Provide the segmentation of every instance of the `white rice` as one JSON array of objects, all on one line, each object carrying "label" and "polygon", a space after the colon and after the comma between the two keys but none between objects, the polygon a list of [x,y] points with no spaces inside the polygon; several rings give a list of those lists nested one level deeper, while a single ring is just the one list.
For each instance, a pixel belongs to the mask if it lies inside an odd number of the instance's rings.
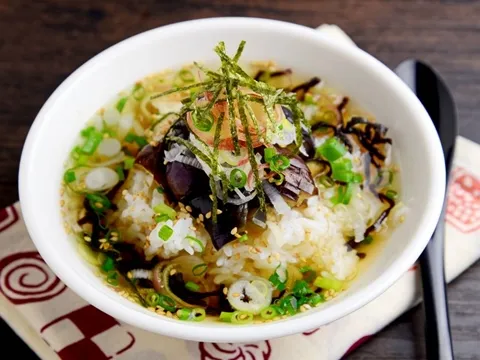
[{"label": "white rice", "polygon": [[[204,261],[209,264],[209,274],[214,276],[214,282],[229,284],[238,279],[252,274],[267,277],[278,268],[285,269],[290,265],[314,264],[318,268],[331,274],[340,280],[351,279],[356,273],[356,267],[359,260],[356,251],[346,245],[348,236],[354,236],[356,242],[362,241],[366,228],[378,215],[384,207],[381,201],[368,190],[362,190],[360,185],[356,185],[349,205],[333,205],[329,198],[335,194],[329,188],[307,199],[305,208],[296,208],[281,216],[273,213],[268,213],[267,230],[255,240],[255,246],[237,242],[226,244],[221,250],[209,252],[203,256]],[[203,226],[196,223],[189,213],[179,211],[176,219],[155,224],[153,207],[157,204],[163,202],[163,196],[152,188],[153,178],[142,170],[136,169],[128,180],[118,204],[119,209],[117,223],[121,225],[123,233],[127,240],[137,242],[145,251],[147,259],[158,255],[163,258],[169,258],[187,253],[191,255],[201,252],[207,245],[209,236]],[[174,231],[168,240],[161,239],[158,233],[165,224]],[[358,152],[354,151],[353,155],[345,155],[351,157],[356,167],[364,166]],[[398,221],[405,213],[402,206],[398,205],[392,213]],[[198,239],[203,247],[188,238],[192,237]]]}]

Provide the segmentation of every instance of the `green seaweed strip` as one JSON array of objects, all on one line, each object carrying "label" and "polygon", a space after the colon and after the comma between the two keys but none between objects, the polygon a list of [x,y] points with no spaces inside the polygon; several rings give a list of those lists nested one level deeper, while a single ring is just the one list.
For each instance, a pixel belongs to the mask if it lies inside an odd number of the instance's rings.
[{"label": "green seaweed strip", "polygon": [[223,88],[223,84],[220,84],[215,90],[215,91],[214,95],[212,99],[206,108],[205,111],[208,111],[212,109],[216,102]]},{"label": "green seaweed strip", "polygon": [[215,78],[216,81],[222,80],[223,76],[220,74],[211,70],[196,62],[194,62],[194,65],[201,71],[208,76],[212,77],[210,78]]},{"label": "green seaweed strip", "polygon": [[[220,135],[225,115],[225,113],[222,113],[218,119],[215,131],[214,140],[214,150],[213,159],[215,168],[218,168],[219,145],[220,139]],[[222,185],[222,189],[223,201],[225,202],[227,201],[228,189],[229,184],[226,176],[224,172],[219,176],[221,177]],[[216,198],[216,193],[214,195]]]},{"label": "green seaweed strip", "polygon": [[232,138],[235,154],[236,155],[240,154],[240,150],[238,141],[238,137],[235,118],[235,112],[233,96],[232,90],[232,86],[231,82],[227,79],[226,89],[228,108],[229,112],[229,116],[230,130]]},{"label": "green seaweed strip", "polygon": [[242,40],[239,45],[237,49],[237,51],[233,59],[233,62],[236,63],[237,63],[243,52],[246,42],[245,40]]},{"label": "green seaweed strip", "polygon": [[245,105],[243,101],[241,96],[238,96],[240,118],[243,126],[245,130],[246,128],[245,134],[247,146],[249,162],[250,162],[255,179],[255,182],[257,191],[257,195],[259,199],[260,205],[260,210],[264,212],[266,207],[265,202],[265,195],[263,190],[262,183],[259,177],[258,168],[255,156],[251,138],[250,133],[248,130],[248,120],[245,113]]},{"label": "green seaweed strip", "polygon": [[215,224],[217,221],[217,214],[218,204],[217,193],[216,188],[215,175],[217,175],[218,169],[218,159],[220,136],[221,129],[223,122],[225,113],[221,113],[220,117],[218,118],[216,128],[215,127],[214,144],[213,165],[212,172],[210,178],[210,185],[212,192],[213,201],[212,208],[212,220]]},{"label": "green seaweed strip", "polygon": [[212,193],[212,207],[211,214],[213,223],[217,223],[217,216],[218,202],[217,195],[216,184],[213,172],[209,175],[209,182]]},{"label": "green seaweed strip", "polygon": [[254,124],[256,133],[259,138],[261,136],[257,118],[256,117],[250,105],[245,101],[244,103],[248,113]]},{"label": "green seaweed strip", "polygon": [[177,88],[173,88],[162,93],[155,95],[151,96],[150,99],[151,100],[168,95],[174,93],[189,90],[196,87],[207,86],[213,84],[213,82],[211,81],[204,81],[206,82],[201,82],[193,84],[188,86]]},{"label": "green seaweed strip", "polygon": [[235,154],[236,155],[240,154],[240,150],[238,142],[238,137],[235,119],[235,113],[232,84],[232,80],[229,76],[233,75],[229,72],[229,68],[227,60],[230,60],[225,53],[225,42],[219,42],[219,44],[215,47],[215,51],[219,54],[225,54],[224,58],[221,57],[222,68],[221,68],[225,78],[225,87],[229,112],[229,116],[230,130],[232,138]]},{"label": "green seaweed strip", "polygon": [[195,155],[198,157],[208,165],[212,170],[213,172],[212,164],[209,158],[199,149],[195,146],[189,141],[179,137],[175,136],[171,136],[166,139],[168,140],[173,141],[179,144],[183,145]]},{"label": "green seaweed strip", "polygon": [[224,42],[220,42],[215,48],[215,51],[220,58],[222,62],[227,69],[230,68],[234,71],[234,75],[235,75],[239,76],[239,80],[243,79],[246,80],[251,81],[255,84],[256,81],[243,70],[239,65],[232,61],[225,52],[225,46]]}]

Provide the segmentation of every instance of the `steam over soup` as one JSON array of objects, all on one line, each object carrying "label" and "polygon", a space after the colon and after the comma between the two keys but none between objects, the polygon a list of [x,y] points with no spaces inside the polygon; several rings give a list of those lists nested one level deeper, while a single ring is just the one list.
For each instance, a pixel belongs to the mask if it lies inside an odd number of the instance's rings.
[{"label": "steam over soup", "polygon": [[320,306],[346,289],[372,248],[404,219],[406,209],[399,200],[398,178],[400,170],[391,162],[393,145],[385,127],[316,77],[303,82],[292,69],[279,69],[273,62],[259,62],[240,67],[239,61],[244,45],[243,41],[234,56],[227,55],[223,42],[214,48],[221,62],[220,68],[209,69],[197,64],[174,71],[166,71],[141,79],[92,116],[82,131],[68,159],[63,181],[62,209],[69,232],[75,234],[81,254],[111,286],[124,296],[160,314],[186,321],[201,321],[210,315],[221,321],[238,324],[276,319]]}]

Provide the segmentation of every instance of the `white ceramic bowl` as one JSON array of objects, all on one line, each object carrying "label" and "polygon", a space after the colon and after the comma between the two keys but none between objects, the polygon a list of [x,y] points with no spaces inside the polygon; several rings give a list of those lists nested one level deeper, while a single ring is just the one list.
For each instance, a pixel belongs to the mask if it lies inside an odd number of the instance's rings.
[{"label": "white ceramic bowl", "polygon": [[[22,155],[20,170],[20,195],[22,210],[28,230],[40,253],[59,278],[79,295],[98,308],[116,318],[141,328],[166,335],[198,341],[242,342],[273,338],[309,330],[340,318],[368,303],[387,289],[414,263],[426,245],[439,217],[445,188],[443,155],[436,132],[427,113],[414,95],[393,72],[362,50],[327,39],[313,29],[277,21],[241,18],[217,18],[185,22],[155,29],[130,38],[104,51],[83,65],[64,81],[43,106],[29,132]],[[91,115],[118,92],[146,75],[167,68],[177,67],[195,60],[207,62],[216,59],[213,48],[218,41],[224,40],[232,53],[242,38],[248,42],[242,60],[273,60],[304,75],[319,76],[358,102],[376,116],[379,122],[388,126],[394,141],[394,151],[401,166],[403,197],[410,208],[406,221],[395,232],[367,270],[362,273],[347,292],[319,308],[281,321],[256,325],[234,326],[217,322],[183,322],[159,316],[119,296],[103,284],[78,255],[72,242],[65,233],[59,207],[59,189],[64,169],[63,165],[79,132]]]}]

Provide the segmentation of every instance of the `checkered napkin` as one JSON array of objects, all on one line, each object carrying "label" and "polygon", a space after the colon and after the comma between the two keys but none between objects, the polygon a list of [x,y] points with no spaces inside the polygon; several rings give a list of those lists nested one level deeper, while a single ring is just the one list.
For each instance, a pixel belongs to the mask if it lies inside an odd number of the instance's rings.
[{"label": "checkered napkin", "polygon": [[[357,311],[328,325],[312,331],[283,338],[248,344],[226,344],[200,343],[175,339],[147,332],[120,322],[91,306],[66,287],[45,264],[28,235],[21,214],[19,203],[0,210],[0,315],[38,355],[43,360],[104,360],[108,359],[129,360],[228,360],[339,359],[357,347],[419,301],[420,286],[415,265],[381,296]],[[459,136],[454,161],[453,181],[448,196],[446,239],[446,270],[448,282],[458,276],[480,257],[480,146]],[[337,27],[328,25],[318,28],[328,36],[351,43],[350,39]]]}]

